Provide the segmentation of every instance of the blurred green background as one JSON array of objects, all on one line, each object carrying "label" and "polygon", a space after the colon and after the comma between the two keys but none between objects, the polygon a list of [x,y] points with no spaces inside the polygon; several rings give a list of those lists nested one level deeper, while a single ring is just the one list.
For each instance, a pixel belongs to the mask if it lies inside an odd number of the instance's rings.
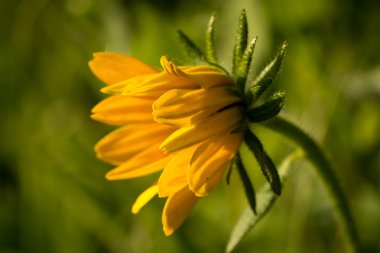
[{"label": "blurred green background", "polygon": [[[0,141],[0,253],[27,252],[223,252],[232,227],[246,204],[243,189],[237,175],[233,172],[231,185],[221,184],[213,194],[199,202],[184,225],[172,237],[166,238],[161,229],[161,215],[164,199],[155,199],[136,216],[129,212],[136,196],[148,186],[157,175],[141,179],[111,182],[105,180],[104,175],[112,167],[94,158],[93,144],[113,128],[93,121],[89,118],[91,108],[104,97],[97,91],[103,86],[90,72],[87,66],[93,52],[107,50],[131,55],[159,68],[159,57],[164,54],[180,60],[183,56],[176,37],[176,29],[182,29],[202,46],[207,22],[213,11],[218,12],[217,31],[218,49],[224,66],[229,69],[238,16],[242,8],[247,10],[251,37],[259,35],[253,73],[257,73],[274,55],[283,40],[288,40],[289,46],[283,69],[274,86],[287,91],[286,107],[282,113],[299,124],[321,143],[334,165],[353,212],[366,252],[380,252],[380,30],[379,1],[339,0],[267,0],[140,1],[120,0],[16,0],[0,2],[0,88],[0,110],[1,116]],[[331,208],[331,204],[312,168],[303,162],[295,166],[282,195],[270,212],[239,246],[236,252],[344,252],[341,235]],[[256,131],[277,164],[292,148],[284,138],[259,127]],[[256,165],[252,161],[250,170],[257,190],[264,181]]]}]

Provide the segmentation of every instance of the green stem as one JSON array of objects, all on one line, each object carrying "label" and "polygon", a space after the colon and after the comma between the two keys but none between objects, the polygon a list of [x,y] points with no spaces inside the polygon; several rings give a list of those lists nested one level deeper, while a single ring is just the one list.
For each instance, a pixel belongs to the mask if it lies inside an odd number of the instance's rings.
[{"label": "green stem", "polygon": [[263,122],[263,126],[275,131],[287,137],[296,143],[304,150],[306,156],[315,167],[323,182],[333,202],[338,219],[339,225],[340,225],[345,238],[349,245],[351,252],[360,253],[360,244],[356,228],[348,206],[348,203],[344,195],[343,191],[338,182],[338,180],[333,171],[332,166],[317,143],[308,135],[294,124],[280,117],[277,117],[270,120]]}]

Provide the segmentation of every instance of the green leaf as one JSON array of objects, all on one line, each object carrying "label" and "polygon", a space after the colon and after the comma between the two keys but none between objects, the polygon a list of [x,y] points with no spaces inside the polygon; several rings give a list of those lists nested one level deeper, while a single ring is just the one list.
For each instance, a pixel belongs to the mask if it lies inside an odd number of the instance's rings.
[{"label": "green leaf", "polygon": [[234,49],[233,60],[233,73],[236,74],[241,58],[243,54],[247,47],[248,35],[248,27],[246,13],[244,9],[243,9],[240,15],[237,33],[236,42]]},{"label": "green leaf", "polygon": [[251,210],[255,213],[256,213],[256,201],[254,188],[251,182],[244,166],[241,160],[240,155],[241,154],[237,154],[236,157],[236,164],[241,180],[242,180],[245,191]]},{"label": "green leaf", "polygon": [[250,92],[252,93],[253,97],[253,102],[255,102],[269,86],[273,81],[277,75],[280,69],[285,53],[286,48],[287,46],[287,42],[284,42],[278,54],[273,61],[270,62],[258,76],[253,83],[253,84],[250,88]]},{"label": "green leaf", "polygon": [[247,116],[250,122],[261,122],[267,120],[276,116],[280,112],[283,107],[285,99],[285,92],[281,91],[279,91],[274,94],[271,97],[268,101],[261,105],[257,107],[249,109],[247,113]]},{"label": "green leaf", "polygon": [[239,64],[236,75],[236,82],[237,86],[244,90],[247,77],[252,62],[252,58],[257,39],[257,37],[255,37],[250,43],[244,52],[239,63]]},{"label": "green leaf", "polygon": [[207,61],[211,63],[217,63],[218,60],[217,59],[215,43],[215,26],[216,14],[214,13],[211,17],[209,21],[207,30],[206,39],[206,53]]},{"label": "green leaf", "polygon": [[200,60],[204,61],[205,59],[205,55],[203,51],[198,47],[196,45],[185,33],[179,30],[178,33],[179,39],[185,51],[189,56],[198,58]]},{"label": "green leaf", "polygon": [[281,182],[276,168],[272,161],[269,157],[264,150],[263,146],[258,138],[249,130],[249,129],[245,131],[245,136],[244,140],[248,147],[253,153],[257,160],[263,173],[275,194],[279,195],[281,194]]},{"label": "green leaf", "polygon": [[[232,252],[236,247],[248,233],[265,215],[270,209],[273,205],[277,197],[266,184],[259,192],[257,195],[257,212],[255,215],[252,211],[250,207],[246,207],[239,219],[236,223],[232,231],[226,248],[226,252]],[[292,162],[298,158],[303,154],[297,151],[292,154],[286,157],[281,164],[279,168],[281,179],[284,182],[289,174]]]}]

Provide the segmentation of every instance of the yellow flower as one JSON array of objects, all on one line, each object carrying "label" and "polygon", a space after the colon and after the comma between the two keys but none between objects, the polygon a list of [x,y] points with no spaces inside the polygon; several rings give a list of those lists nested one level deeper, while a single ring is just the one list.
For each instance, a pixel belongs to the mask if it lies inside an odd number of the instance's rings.
[{"label": "yellow flower", "polygon": [[94,74],[107,85],[101,91],[111,95],[93,108],[91,118],[108,124],[121,126],[97,143],[95,150],[99,158],[116,166],[106,177],[111,180],[133,178],[142,176],[163,170],[158,180],[138,197],[132,208],[132,212],[136,213],[151,199],[156,195],[167,198],[162,216],[163,229],[166,235],[169,235],[182,224],[199,197],[204,197],[214,190],[222,178],[226,169],[238,150],[243,138],[242,134],[234,131],[241,126],[244,120],[244,107],[240,96],[234,91],[232,78],[211,66],[176,66],[163,56],[161,60],[163,71],[159,71],[131,57],[112,53],[95,53],[94,58],[89,65]]}]

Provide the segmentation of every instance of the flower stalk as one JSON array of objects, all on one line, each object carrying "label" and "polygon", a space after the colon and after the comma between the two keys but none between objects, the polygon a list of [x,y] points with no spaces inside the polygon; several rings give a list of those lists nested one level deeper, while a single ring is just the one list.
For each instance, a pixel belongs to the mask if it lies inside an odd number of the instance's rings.
[{"label": "flower stalk", "polygon": [[346,199],[342,189],[334,172],[331,164],[317,143],[308,135],[294,124],[280,117],[277,117],[270,120],[263,122],[262,125],[287,137],[303,149],[305,156],[314,166],[328,193],[333,203],[338,222],[340,226],[344,237],[347,242],[349,252],[356,253],[360,253],[360,245],[357,230]]}]

